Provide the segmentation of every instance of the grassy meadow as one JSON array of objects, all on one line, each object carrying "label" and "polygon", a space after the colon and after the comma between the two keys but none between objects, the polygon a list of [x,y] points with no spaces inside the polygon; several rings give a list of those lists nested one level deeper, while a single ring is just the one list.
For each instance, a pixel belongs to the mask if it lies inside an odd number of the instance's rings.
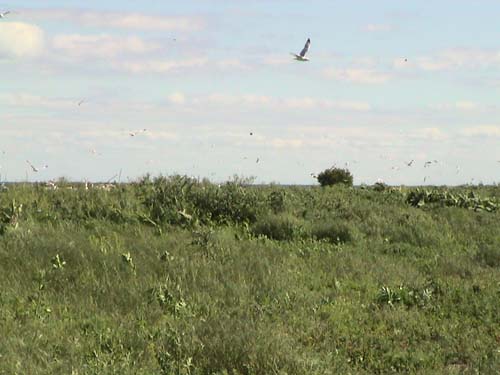
[{"label": "grassy meadow", "polygon": [[17,184],[0,187],[0,374],[387,374],[391,373],[448,374],[500,374],[500,186],[441,188],[393,188],[381,185],[362,187],[315,187],[249,186],[237,180],[220,185],[179,176],[152,178],[147,177],[135,183],[87,186],[62,181],[56,189],[42,184]]}]

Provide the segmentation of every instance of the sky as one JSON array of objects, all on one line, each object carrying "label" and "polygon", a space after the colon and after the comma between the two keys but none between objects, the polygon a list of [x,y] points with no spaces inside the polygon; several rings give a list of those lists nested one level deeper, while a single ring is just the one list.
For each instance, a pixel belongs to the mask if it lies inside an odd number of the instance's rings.
[{"label": "sky", "polygon": [[[433,2],[390,0],[310,0],[185,0],[181,2],[110,0],[56,0],[0,2],[0,12],[11,11],[0,22],[0,181],[44,181],[61,177],[77,181],[107,181],[119,175],[122,181],[134,180],[146,174],[160,175],[184,174],[220,182],[236,176],[255,177],[256,183],[314,184],[313,175],[333,166],[350,169],[356,184],[372,184],[380,180],[392,185],[448,185],[500,183],[500,31],[497,18],[500,2],[495,0],[438,0]],[[289,53],[299,53],[308,37],[312,39],[307,62],[296,62]]]}]

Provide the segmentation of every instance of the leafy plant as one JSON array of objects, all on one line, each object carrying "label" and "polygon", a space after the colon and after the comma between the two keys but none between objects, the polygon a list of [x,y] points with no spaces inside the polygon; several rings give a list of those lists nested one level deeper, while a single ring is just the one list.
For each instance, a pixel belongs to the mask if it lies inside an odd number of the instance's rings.
[{"label": "leafy plant", "polygon": [[4,233],[8,228],[12,228],[16,229],[18,226],[20,218],[23,212],[23,204],[17,204],[15,199],[13,199],[10,204],[7,208],[0,209],[0,235]]},{"label": "leafy plant", "polygon": [[466,194],[461,193],[455,194],[447,190],[435,190],[417,189],[409,192],[407,195],[406,202],[415,207],[421,207],[427,204],[438,204],[444,206],[465,208],[477,211],[495,212],[500,205],[495,199],[486,198],[482,198],[478,196],[472,191]]},{"label": "leafy plant", "polygon": [[304,232],[304,227],[301,221],[293,216],[285,215],[268,215],[254,224],[251,230],[255,236],[264,236],[270,239],[281,241],[289,241],[300,237]]},{"label": "leafy plant", "polygon": [[335,221],[322,221],[314,224],[311,231],[311,235],[315,238],[321,240],[326,240],[332,243],[338,244],[345,243],[352,241],[353,237],[352,233],[349,227],[345,222]]},{"label": "leafy plant", "polygon": [[338,184],[341,184],[349,186],[353,186],[353,177],[349,170],[335,167],[331,167],[318,174],[317,179],[321,186],[330,186]]},{"label": "leafy plant", "polygon": [[54,269],[61,269],[65,267],[66,263],[60,256],[59,254],[56,254],[51,260],[52,265]]},{"label": "leafy plant", "polygon": [[382,286],[377,297],[377,302],[381,305],[388,304],[386,305],[394,306],[397,304],[402,304],[408,307],[418,306],[419,307],[424,307],[428,305],[434,293],[432,286],[428,286],[421,288],[412,288],[405,285],[401,285],[397,288],[392,288],[388,286]]},{"label": "leafy plant", "polygon": [[285,207],[286,191],[277,190],[270,193],[267,198],[268,203],[273,213],[277,214],[285,211]]},{"label": "leafy plant", "polygon": [[126,252],[128,253],[123,253],[121,256],[123,262],[133,269],[135,273],[135,271],[136,267],[133,260],[131,255],[130,252]]}]

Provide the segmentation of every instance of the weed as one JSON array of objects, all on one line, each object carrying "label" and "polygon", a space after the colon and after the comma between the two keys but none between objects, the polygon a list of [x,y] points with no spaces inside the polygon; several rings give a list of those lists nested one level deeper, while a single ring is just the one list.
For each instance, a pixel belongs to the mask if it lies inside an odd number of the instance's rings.
[{"label": "weed", "polygon": [[237,177],[221,186],[183,176],[145,178],[134,183],[89,187],[66,181],[56,191],[43,185],[11,184],[0,195],[0,373],[171,374],[287,374],[486,373],[499,372],[500,314],[499,210],[493,207],[500,197],[499,186],[417,189],[382,187],[354,188],[340,185],[333,188],[309,187],[255,186]]}]

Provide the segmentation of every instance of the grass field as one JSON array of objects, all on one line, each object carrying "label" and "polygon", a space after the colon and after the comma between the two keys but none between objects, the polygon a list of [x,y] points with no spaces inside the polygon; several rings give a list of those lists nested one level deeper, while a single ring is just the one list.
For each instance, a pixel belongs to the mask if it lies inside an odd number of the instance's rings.
[{"label": "grass field", "polygon": [[43,185],[9,185],[0,191],[0,374],[376,374],[399,373],[443,374],[500,374],[500,186],[423,189],[384,187],[312,187],[246,186],[235,180],[221,186],[174,175],[110,187],[60,183],[56,190]]}]

